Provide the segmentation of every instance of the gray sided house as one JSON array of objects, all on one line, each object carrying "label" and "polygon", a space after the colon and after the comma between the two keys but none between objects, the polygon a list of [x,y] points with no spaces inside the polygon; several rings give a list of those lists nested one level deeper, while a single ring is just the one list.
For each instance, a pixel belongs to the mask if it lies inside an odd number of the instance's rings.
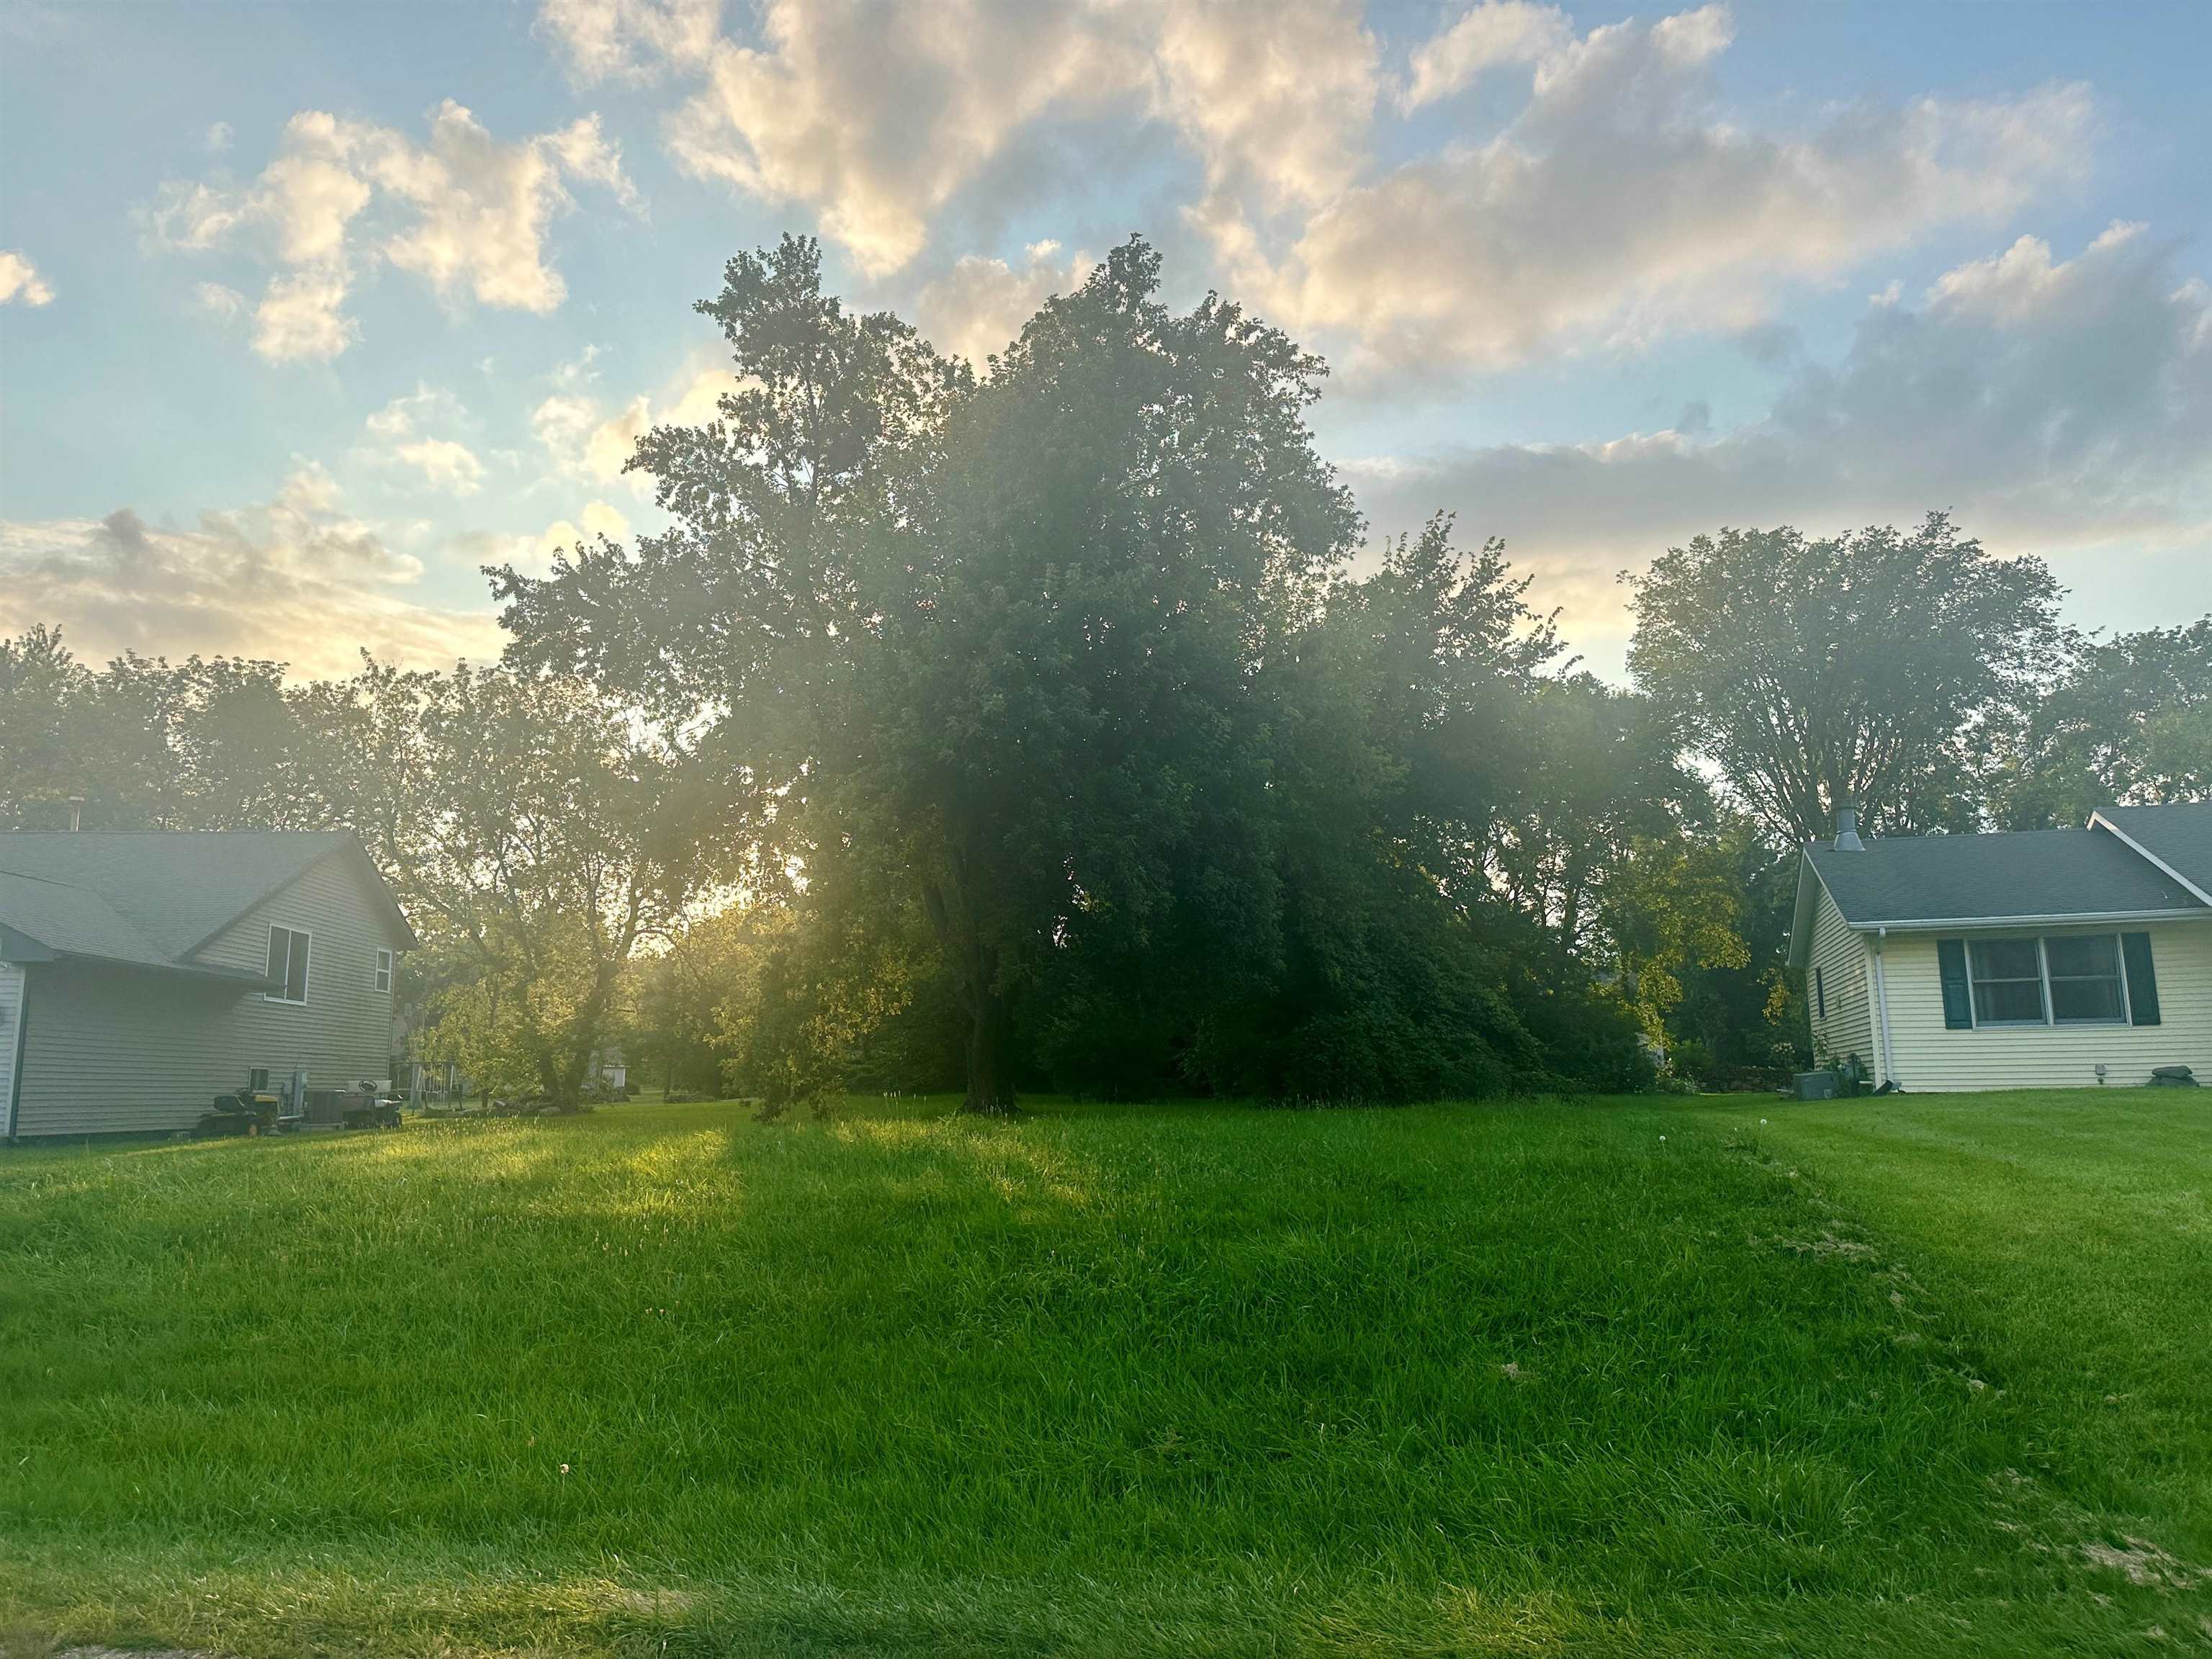
[{"label": "gray sided house", "polygon": [[257,1067],[278,1083],[301,1070],[313,1087],[340,1087],[389,1073],[396,957],[416,941],[392,894],[353,836],[343,832],[0,833],[0,1132],[9,1138],[172,1131],[193,1126],[216,1095],[242,1086]]},{"label": "gray sided house", "polygon": [[1790,961],[1804,974],[1816,1060],[1828,1065],[1856,1056],[1874,1079],[1917,1091],[2145,1085],[2155,1069],[2184,1065],[2212,1084],[2212,804],[2102,808],[2082,830],[1860,840],[1846,815],[1834,842],[1805,848],[1798,883]]}]

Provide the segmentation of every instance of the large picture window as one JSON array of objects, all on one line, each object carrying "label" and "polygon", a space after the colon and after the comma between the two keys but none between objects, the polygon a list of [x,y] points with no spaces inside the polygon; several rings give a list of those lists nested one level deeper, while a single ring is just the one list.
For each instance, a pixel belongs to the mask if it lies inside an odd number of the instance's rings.
[{"label": "large picture window", "polygon": [[1970,968],[1973,1023],[1977,1025],[2116,1024],[2127,1023],[2128,1008],[2119,940],[2116,935],[2095,934],[1969,940],[1966,957]]},{"label": "large picture window", "polygon": [[307,932],[272,925],[269,931],[267,977],[271,988],[265,994],[267,1000],[305,1004],[307,996],[310,936]]}]

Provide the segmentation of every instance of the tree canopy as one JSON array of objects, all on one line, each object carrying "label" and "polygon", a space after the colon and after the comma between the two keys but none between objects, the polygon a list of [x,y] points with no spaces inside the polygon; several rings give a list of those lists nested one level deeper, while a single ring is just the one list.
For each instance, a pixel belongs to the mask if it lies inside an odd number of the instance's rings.
[{"label": "tree canopy", "polygon": [[637,451],[678,526],[632,549],[581,549],[544,580],[500,573],[518,661],[594,676],[671,720],[712,721],[707,744],[753,792],[772,861],[797,873],[807,910],[831,933],[928,939],[967,1018],[967,1101],[982,1112],[1010,1107],[1020,1071],[1115,1088],[1182,1085],[1360,1095],[1484,1087],[1547,1063],[1512,1007],[1500,954],[1516,921],[1484,878],[1497,815],[1528,765],[1512,725],[1554,642],[1529,617],[1497,550],[1462,555],[1443,522],[1389,550],[1364,580],[1345,574],[1363,529],[1351,496],[1316,452],[1306,422],[1322,365],[1218,295],[1178,314],[1160,302],[1158,253],[1134,240],[1036,315],[981,383],[886,317],[853,318],[821,292],[814,245],[789,240],[732,262],[712,302],[745,386],[705,426],[655,430]]},{"label": "tree canopy", "polygon": [[1947,519],[1814,539],[1789,528],[1725,530],[1665,552],[1632,581],[1631,688],[1578,671],[1498,543],[1464,544],[1450,518],[1375,540],[1309,428],[1324,365],[1218,294],[1178,311],[1162,300],[1159,255],[1133,238],[1035,316],[981,377],[888,313],[854,313],[823,289],[819,248],[789,237],[731,260],[702,313],[723,334],[737,384],[705,422],[653,428],[635,448],[669,527],[568,550],[544,577],[491,571],[511,644],[500,664],[294,684],[277,662],[125,656],[94,668],[46,627],[0,643],[0,825],[27,828],[352,827],[388,875],[426,940],[408,973],[421,1057],[457,1060],[484,1086],[574,1102],[596,1052],[619,1040],[672,1083],[755,1094],[770,1112],[854,1085],[963,1087],[971,1110],[1006,1112],[1024,1089],[1365,1101],[1644,1083],[1664,1056],[1680,1074],[1726,1081],[1801,1058],[1802,1000],[1783,967],[1792,854],[1852,799],[1875,834],[2078,823],[2103,801],[2201,799],[2212,791],[2212,621],[2100,638],[2061,630],[2050,571],[1984,549]]},{"label": "tree canopy", "polygon": [[1977,792],[1973,735],[1993,716],[2026,699],[2057,662],[2063,641],[2055,616],[2058,585],[2039,558],[1998,558],[1935,512],[1912,533],[1877,527],[1837,538],[1808,539],[1793,529],[1728,530],[1667,551],[1630,583],[1636,623],[1628,663],[1638,684],[1686,732],[1774,836],[1800,845],[1831,829],[1840,805],[1856,802],[1869,830],[1899,835],[1972,824]]}]

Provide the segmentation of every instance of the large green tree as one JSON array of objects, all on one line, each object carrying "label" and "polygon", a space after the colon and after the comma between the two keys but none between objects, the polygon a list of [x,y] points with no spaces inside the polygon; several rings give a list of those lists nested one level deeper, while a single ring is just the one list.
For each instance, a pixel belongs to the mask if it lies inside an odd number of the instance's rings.
[{"label": "large green tree", "polygon": [[2007,827],[2020,829],[2079,825],[2100,805],[2212,799],[2212,617],[2191,623],[2080,641],[2066,674],[2045,695],[2024,708],[1999,744],[1996,814]]},{"label": "large green tree", "polygon": [[1984,790],[1977,733],[2032,696],[2057,665],[2062,643],[2054,610],[2060,590],[2045,564],[2031,556],[2002,559],[1960,533],[1943,514],[1933,514],[1914,532],[1881,528],[1812,540],[1790,529],[1723,532],[1668,550],[1632,582],[1635,628],[1628,663],[1638,684],[1716,765],[1748,811],[1778,840],[1799,845],[1828,832],[1843,802],[1856,802],[1869,830],[1896,834],[1972,825],[1980,816]]},{"label": "large green tree", "polygon": [[41,624],[13,639],[0,639],[0,830],[66,828],[71,796],[82,797],[89,787],[85,769],[100,751],[86,748],[94,732],[92,714],[96,678],[68,649],[58,630]]},{"label": "large green tree", "polygon": [[280,662],[194,656],[179,664],[128,653],[97,670],[76,661],[57,629],[40,627],[0,644],[0,824],[25,829],[66,828],[73,808],[86,830],[290,828],[317,821],[317,807],[301,793],[303,754]]},{"label": "large green tree", "polygon": [[592,1054],[610,1040],[623,975],[642,941],[672,937],[702,897],[735,870],[735,839],[714,771],[584,680],[501,667],[407,673],[369,662],[355,678],[306,688],[296,708],[314,759],[302,798],[362,836],[425,940],[417,969],[443,1052],[494,1087],[538,1093],[565,1107],[578,1101]]},{"label": "large green tree", "polygon": [[1200,985],[1239,939],[1267,960],[1278,904],[1269,852],[1262,665],[1287,645],[1358,534],[1352,501],[1314,453],[1304,420],[1321,366],[1221,299],[1174,314],[1158,300],[1158,256],[1137,241],[1117,251],[1079,291],[1048,303],[981,386],[889,317],[853,317],[820,292],[818,250],[788,238],[777,249],[732,261],[721,296],[702,307],[721,325],[744,386],[706,427],[656,430],[638,450],[678,527],[635,548],[582,550],[544,582],[500,573],[520,659],[587,670],[673,720],[712,721],[707,746],[753,790],[769,866],[799,874],[809,906],[845,929],[927,923],[968,1014],[968,1105],[988,1112],[1012,1106],[1022,1004],[1047,969],[1079,958],[1107,978],[1147,960],[1158,989]]}]

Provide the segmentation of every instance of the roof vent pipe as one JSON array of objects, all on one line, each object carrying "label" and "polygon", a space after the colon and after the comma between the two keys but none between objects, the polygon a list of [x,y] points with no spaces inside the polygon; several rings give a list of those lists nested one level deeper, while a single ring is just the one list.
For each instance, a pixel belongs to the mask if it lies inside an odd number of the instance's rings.
[{"label": "roof vent pipe", "polygon": [[1863,852],[1866,849],[1856,831],[1856,816],[1854,805],[1847,801],[1840,805],[1838,811],[1837,833],[1834,843],[1836,850],[1846,852]]}]

